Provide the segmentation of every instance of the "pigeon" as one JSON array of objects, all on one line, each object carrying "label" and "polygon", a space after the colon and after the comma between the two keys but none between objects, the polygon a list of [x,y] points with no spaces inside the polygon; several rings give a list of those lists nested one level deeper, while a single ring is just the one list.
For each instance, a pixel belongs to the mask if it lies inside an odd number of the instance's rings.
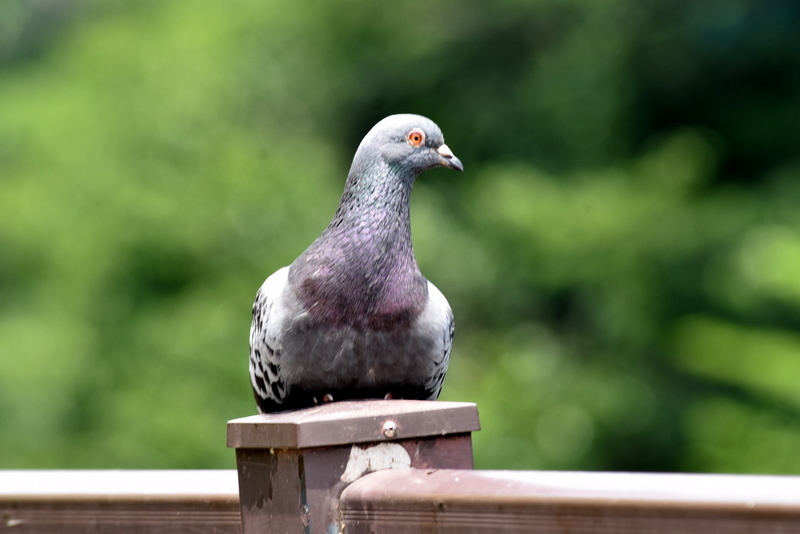
[{"label": "pigeon", "polygon": [[420,115],[400,114],[381,119],[366,135],[356,151],[339,204],[331,223],[294,262],[269,276],[257,292],[250,335],[249,371],[255,399],[261,413],[300,409],[331,401],[377,398],[437,400],[448,366],[454,331],[454,317],[446,297],[421,274],[412,248],[409,201],[415,179],[424,171],[438,166],[463,171],[463,164],[446,145],[440,128],[431,120]]}]

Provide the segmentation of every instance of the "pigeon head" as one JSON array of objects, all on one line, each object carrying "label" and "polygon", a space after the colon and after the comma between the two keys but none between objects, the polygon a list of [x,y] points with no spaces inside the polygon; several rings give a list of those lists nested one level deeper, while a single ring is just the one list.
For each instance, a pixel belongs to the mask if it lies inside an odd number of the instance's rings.
[{"label": "pigeon head", "polygon": [[422,116],[406,114],[389,116],[378,123],[367,133],[356,152],[337,211],[328,227],[292,264],[289,275],[289,282],[306,311],[318,322],[331,326],[346,323],[359,328],[381,324],[396,325],[420,312],[428,296],[427,282],[419,270],[412,248],[409,202],[413,184],[419,174],[433,167],[446,167],[463,171],[462,163],[444,143],[442,132],[434,122]]},{"label": "pigeon head", "polygon": [[353,162],[353,170],[357,172],[363,169],[364,164],[380,162],[396,172],[416,178],[419,174],[431,168],[442,167],[463,171],[463,165],[444,142],[444,137],[439,127],[432,121],[422,116],[410,114],[391,115],[377,123],[368,133],[360,144]]}]

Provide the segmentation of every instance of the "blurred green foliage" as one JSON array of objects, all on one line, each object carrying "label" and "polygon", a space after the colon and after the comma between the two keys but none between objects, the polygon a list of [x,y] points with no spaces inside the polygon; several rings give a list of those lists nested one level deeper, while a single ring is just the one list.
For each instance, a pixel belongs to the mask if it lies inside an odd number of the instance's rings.
[{"label": "blurred green foliage", "polygon": [[457,316],[456,344],[442,399],[478,402],[484,429],[475,436],[477,467],[800,473],[800,102],[800,6],[797,2],[592,0],[379,2],[233,2],[6,0],[0,4],[0,468],[233,468],[233,454],[224,447],[225,420],[255,413],[247,376],[247,337],[253,293],[267,275],[291,261],[324,228],[335,209],[352,153],[371,124],[393,112],[420,112],[438,122],[467,169],[463,176],[434,170],[418,181],[412,206],[415,246],[423,271],[448,296]]}]

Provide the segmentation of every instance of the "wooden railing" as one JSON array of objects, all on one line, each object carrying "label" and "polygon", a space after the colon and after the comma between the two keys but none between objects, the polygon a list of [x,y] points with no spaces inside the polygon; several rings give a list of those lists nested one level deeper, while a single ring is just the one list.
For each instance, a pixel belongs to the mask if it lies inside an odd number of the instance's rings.
[{"label": "wooden railing", "polygon": [[0,471],[0,532],[13,534],[132,533],[202,533],[237,534],[242,533],[236,472],[231,470],[210,471],[107,471]]},{"label": "wooden railing", "polygon": [[341,523],[348,534],[415,533],[426,532],[449,533],[529,533],[542,534],[585,533],[665,533],[737,534],[746,533],[800,533],[800,478],[791,477],[597,473],[573,472],[517,472],[450,470],[427,471],[421,470],[405,471],[387,470],[368,475],[349,486],[342,494],[339,506]]},{"label": "wooden railing", "polygon": [[473,404],[399,401],[339,402],[307,410],[230,421],[227,440],[236,450],[238,471],[0,471],[0,533],[108,532],[113,533],[296,533],[301,534],[521,533],[800,533],[800,477],[472,470],[471,432],[478,429],[477,410]]}]

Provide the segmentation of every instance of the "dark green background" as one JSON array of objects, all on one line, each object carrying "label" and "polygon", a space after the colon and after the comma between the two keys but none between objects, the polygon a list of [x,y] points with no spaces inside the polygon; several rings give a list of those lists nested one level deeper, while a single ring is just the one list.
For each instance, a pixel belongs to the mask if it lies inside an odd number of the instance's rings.
[{"label": "dark green background", "polygon": [[466,172],[430,171],[419,180],[411,203],[415,248],[423,272],[446,294],[457,316],[456,343],[442,399],[478,402],[484,429],[474,437],[478,467],[785,473],[800,473],[800,3],[789,1],[550,0],[532,1],[132,1],[2,0],[0,4],[0,468],[233,468],[233,453],[225,448],[225,420],[255,413],[247,376],[247,343],[252,297],[265,277],[297,256],[325,226],[335,210],[349,162],[362,135],[381,117],[398,111],[424,114],[437,121]]}]

